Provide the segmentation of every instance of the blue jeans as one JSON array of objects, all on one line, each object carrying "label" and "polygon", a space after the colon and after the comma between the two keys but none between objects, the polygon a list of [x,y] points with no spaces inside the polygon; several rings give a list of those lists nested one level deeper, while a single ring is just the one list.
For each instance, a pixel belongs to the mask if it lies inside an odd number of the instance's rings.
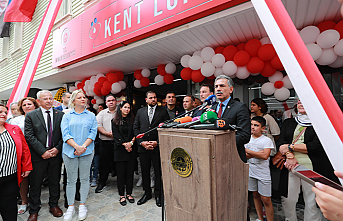
[{"label": "blue jeans", "polygon": [[78,170],[79,172],[79,176],[81,185],[80,190],[80,203],[84,204],[86,201],[89,190],[89,172],[92,161],[94,154],[94,150],[91,154],[84,156],[80,157],[70,158],[64,154],[63,155],[63,160],[66,168],[67,174],[67,186],[66,191],[68,203],[68,205],[72,205],[74,204],[76,188],[76,183],[78,176]]},{"label": "blue jeans", "polygon": [[[99,170],[99,167],[100,155],[94,155],[94,156],[91,169],[90,170],[90,179],[97,179]],[[94,167],[94,169],[92,172],[92,167]]]}]

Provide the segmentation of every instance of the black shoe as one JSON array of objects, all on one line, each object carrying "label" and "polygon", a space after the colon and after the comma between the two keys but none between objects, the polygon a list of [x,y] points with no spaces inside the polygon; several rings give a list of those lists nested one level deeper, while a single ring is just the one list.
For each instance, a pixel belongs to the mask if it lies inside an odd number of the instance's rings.
[{"label": "black shoe", "polygon": [[158,196],[154,199],[156,199],[156,205],[159,207],[163,206],[162,205],[161,201],[161,197]]},{"label": "black shoe", "polygon": [[64,207],[67,209],[69,206],[66,198],[64,202]]},{"label": "black shoe", "polygon": [[153,197],[150,195],[144,194],[142,198],[137,202],[137,205],[141,205],[145,203]]},{"label": "black shoe", "polygon": [[75,200],[78,201],[80,201],[80,192],[76,192],[75,196]]},{"label": "black shoe", "polygon": [[[121,196],[120,199],[120,204],[123,206],[127,205],[127,203],[124,196]],[[122,200],[123,199],[125,200]]]},{"label": "black shoe", "polygon": [[[131,203],[134,203],[135,202],[134,198],[130,195],[126,195],[126,199]],[[128,198],[131,197],[132,197],[132,199]]]},{"label": "black shoe", "polygon": [[100,193],[105,189],[106,185],[105,183],[105,185],[100,183],[99,183],[95,190],[95,193]]}]

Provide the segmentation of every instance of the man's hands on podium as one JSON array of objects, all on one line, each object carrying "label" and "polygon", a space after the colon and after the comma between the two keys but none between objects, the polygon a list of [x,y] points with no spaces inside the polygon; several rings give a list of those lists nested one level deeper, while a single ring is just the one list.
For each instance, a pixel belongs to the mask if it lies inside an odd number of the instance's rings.
[{"label": "man's hands on podium", "polygon": [[154,150],[154,149],[157,145],[157,141],[144,141],[140,144],[147,150]]}]

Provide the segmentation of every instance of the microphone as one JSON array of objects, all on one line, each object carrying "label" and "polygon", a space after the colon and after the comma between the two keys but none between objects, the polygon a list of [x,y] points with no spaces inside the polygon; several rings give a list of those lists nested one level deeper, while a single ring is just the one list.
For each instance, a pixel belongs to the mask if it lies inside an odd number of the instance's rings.
[{"label": "microphone", "polygon": [[160,128],[169,128],[174,126],[180,124],[179,122],[173,122],[169,123],[165,123],[160,126]]},{"label": "microphone", "polygon": [[216,96],[214,95],[210,95],[210,96],[206,98],[204,102],[205,106],[214,104],[216,101]]},{"label": "microphone", "polygon": [[192,117],[188,116],[180,118],[174,120],[174,122],[184,123],[191,122],[192,121]]},{"label": "microphone", "polygon": [[206,111],[208,112],[203,113],[200,118],[199,120],[196,120],[189,123],[181,126],[181,124],[176,126],[177,127],[188,127],[199,124],[206,124],[213,123],[217,118],[217,114],[215,112],[211,111]]},{"label": "microphone", "polygon": [[191,126],[190,129],[200,130],[204,129],[219,130],[232,130],[230,131],[242,130],[242,128],[236,125],[229,124],[227,119],[223,118],[218,118],[220,119],[216,119],[214,123],[209,124],[205,124],[195,125]]},{"label": "microphone", "polygon": [[[178,125],[173,125],[173,128],[180,128],[184,127],[188,124],[191,122],[187,122],[186,123],[176,124]],[[193,122],[200,119],[200,116],[199,116],[192,118],[192,121],[190,121]]]}]

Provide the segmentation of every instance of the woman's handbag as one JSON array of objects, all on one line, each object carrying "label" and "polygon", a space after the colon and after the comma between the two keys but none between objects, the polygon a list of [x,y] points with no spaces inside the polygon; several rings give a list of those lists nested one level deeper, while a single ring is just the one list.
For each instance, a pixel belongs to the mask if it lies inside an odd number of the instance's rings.
[{"label": "woman's handbag", "polygon": [[[274,157],[273,156],[272,161],[273,165],[274,165],[281,170],[283,169],[285,161],[286,161],[286,156],[281,154],[281,153],[279,150]],[[305,131],[307,127],[305,127],[299,134],[296,138],[292,143],[294,146],[294,142],[295,144],[296,142]]]}]

